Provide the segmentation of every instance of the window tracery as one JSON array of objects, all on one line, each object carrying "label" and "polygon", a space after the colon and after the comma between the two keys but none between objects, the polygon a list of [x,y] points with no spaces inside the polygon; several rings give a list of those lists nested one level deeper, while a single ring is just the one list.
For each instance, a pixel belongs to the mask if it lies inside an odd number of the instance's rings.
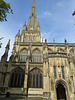
[{"label": "window tracery", "polygon": [[39,50],[35,50],[32,55],[32,62],[41,62],[41,54]]},{"label": "window tracery", "polygon": [[64,72],[64,66],[61,66],[62,74],[62,78],[65,79]]},{"label": "window tracery", "polygon": [[28,80],[29,78],[28,83],[28,87],[31,88],[42,88],[43,86],[43,79],[41,71],[37,70],[39,69],[34,69],[29,73],[29,77]]},{"label": "window tracery", "polygon": [[10,79],[10,85],[9,83],[10,87],[16,88],[14,87],[23,87],[24,83],[24,79],[25,73],[21,68],[16,68],[12,73]]},{"label": "window tracery", "polygon": [[19,61],[22,62],[26,62],[27,54],[28,56],[28,51],[25,49],[24,49],[20,52]]},{"label": "window tracery", "polygon": [[57,76],[56,71],[56,66],[54,66],[54,74],[55,80]]}]

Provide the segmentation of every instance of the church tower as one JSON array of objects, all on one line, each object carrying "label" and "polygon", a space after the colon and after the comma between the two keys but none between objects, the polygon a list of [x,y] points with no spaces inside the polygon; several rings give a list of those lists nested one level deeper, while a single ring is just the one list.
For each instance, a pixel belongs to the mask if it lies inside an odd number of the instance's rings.
[{"label": "church tower", "polygon": [[23,29],[21,35],[21,42],[40,42],[41,41],[40,28],[39,21],[37,25],[37,22],[36,11],[35,0],[33,0],[33,2],[30,14],[27,25],[26,26],[26,21],[24,25],[23,24]]}]

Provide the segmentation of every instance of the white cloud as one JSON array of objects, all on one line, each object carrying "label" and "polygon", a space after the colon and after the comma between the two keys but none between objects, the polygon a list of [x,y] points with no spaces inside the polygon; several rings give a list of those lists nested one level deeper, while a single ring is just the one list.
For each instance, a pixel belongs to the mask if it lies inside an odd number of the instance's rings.
[{"label": "white cloud", "polygon": [[43,13],[45,14],[43,15],[47,16],[51,16],[53,14],[51,12],[47,11]]},{"label": "white cloud", "polygon": [[41,32],[42,38],[43,36],[47,36],[51,35],[51,32],[43,32],[42,34]]},{"label": "white cloud", "polygon": [[51,32],[43,32],[42,34],[41,32],[41,37],[43,40],[44,42],[46,38],[48,41],[51,35]]},{"label": "white cloud", "polygon": [[23,26],[23,24],[18,24],[17,26],[20,28],[24,27]]},{"label": "white cloud", "polygon": [[39,18],[46,18],[52,16],[52,13],[48,11],[46,11],[44,12],[37,17]]},{"label": "white cloud", "polygon": [[60,7],[64,5],[64,3],[62,2],[57,2],[56,5]]}]

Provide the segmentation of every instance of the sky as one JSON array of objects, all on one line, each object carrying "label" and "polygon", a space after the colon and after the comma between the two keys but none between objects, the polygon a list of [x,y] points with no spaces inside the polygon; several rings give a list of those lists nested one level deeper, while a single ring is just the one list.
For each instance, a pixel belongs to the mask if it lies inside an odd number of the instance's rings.
[{"label": "sky", "polygon": [[[56,43],[64,43],[64,39],[67,39],[67,42],[70,43],[75,43],[75,25],[74,25],[75,23],[73,19],[72,12],[73,11],[75,10],[75,0],[35,0],[36,4],[37,21],[37,24],[39,21],[40,25],[41,38],[46,38],[48,42],[52,43],[53,42],[53,38],[54,38]],[[5,1],[9,3],[10,3],[11,7],[13,10],[13,14],[7,14],[7,19],[6,23],[4,20],[4,22],[0,22],[0,37],[5,37],[0,41],[4,44],[2,44],[2,48],[0,48],[0,57],[2,56],[5,50],[6,44],[7,44],[10,38],[10,45],[9,56],[10,56],[12,51],[15,38],[16,35],[19,29],[20,29],[20,33],[22,30],[23,26],[25,22],[25,20],[27,24],[30,13],[33,1],[34,0],[3,0]]]}]

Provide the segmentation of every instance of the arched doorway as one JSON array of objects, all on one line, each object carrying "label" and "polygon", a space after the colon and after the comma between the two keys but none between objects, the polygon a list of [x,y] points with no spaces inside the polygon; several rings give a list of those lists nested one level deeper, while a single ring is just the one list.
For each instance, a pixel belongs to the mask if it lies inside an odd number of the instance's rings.
[{"label": "arched doorway", "polygon": [[61,83],[59,83],[56,88],[57,100],[67,100],[66,97],[66,91],[64,87]]}]

